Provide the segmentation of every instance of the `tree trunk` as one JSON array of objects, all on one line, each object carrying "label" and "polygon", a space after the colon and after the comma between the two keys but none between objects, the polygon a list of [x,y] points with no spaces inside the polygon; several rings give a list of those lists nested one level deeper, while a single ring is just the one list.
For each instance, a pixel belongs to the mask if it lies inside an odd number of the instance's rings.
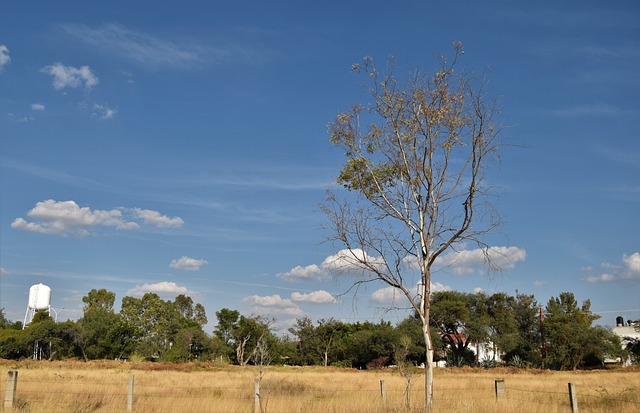
[{"label": "tree trunk", "polygon": [[426,324],[423,329],[424,336],[426,345],[426,352],[425,375],[425,411],[430,412],[432,403],[433,393],[433,363],[434,353],[433,346],[431,340],[430,333],[430,329],[428,324]]}]

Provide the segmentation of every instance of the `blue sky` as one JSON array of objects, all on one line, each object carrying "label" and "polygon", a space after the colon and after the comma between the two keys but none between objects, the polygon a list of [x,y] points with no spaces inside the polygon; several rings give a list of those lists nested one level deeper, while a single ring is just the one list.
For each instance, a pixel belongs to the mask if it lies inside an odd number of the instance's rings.
[{"label": "blue sky", "polygon": [[334,280],[329,270],[339,249],[327,242],[319,206],[340,170],[341,153],[329,143],[326,126],[337,113],[366,98],[359,79],[349,68],[367,54],[381,65],[393,54],[403,68],[433,69],[441,53],[451,53],[454,40],[464,43],[462,66],[479,74],[491,73],[490,94],[502,99],[505,146],[488,179],[501,190],[495,202],[505,224],[486,241],[503,252],[502,271],[488,275],[475,249],[445,257],[449,266],[433,278],[435,289],[535,294],[541,304],[564,291],[574,292],[578,300],[590,299],[603,324],[613,324],[616,315],[640,319],[640,138],[636,124],[640,114],[640,5],[635,1],[450,2],[402,1],[334,1],[142,2],[8,2],[0,14],[0,305],[10,319],[23,320],[30,286],[41,282],[52,288],[52,304],[61,319],[81,317],[81,297],[94,288],[115,291],[117,308],[122,297],[152,291],[169,300],[183,292],[205,306],[212,329],[216,311],[224,307],[275,317],[281,329],[306,314],[314,319],[333,317],[349,321],[401,320],[407,312],[383,312],[391,297],[381,284],[360,291],[356,299],[342,295],[350,279]]}]

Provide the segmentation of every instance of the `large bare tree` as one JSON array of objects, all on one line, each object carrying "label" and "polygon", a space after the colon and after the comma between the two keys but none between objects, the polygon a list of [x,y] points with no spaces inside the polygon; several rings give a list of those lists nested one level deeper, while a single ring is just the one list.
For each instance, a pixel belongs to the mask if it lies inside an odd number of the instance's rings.
[{"label": "large bare tree", "polygon": [[494,115],[499,113],[494,99],[488,99],[485,94],[486,80],[455,69],[463,50],[457,41],[451,61],[441,58],[439,68],[429,75],[417,70],[402,76],[395,75],[398,68],[392,58],[383,72],[378,71],[371,58],[365,57],[364,62],[353,66],[354,71],[368,76],[367,101],[337,116],[329,125],[330,141],[343,149],[346,160],[336,181],[350,191],[337,193],[331,191],[322,207],[328,218],[332,232],[331,239],[341,246],[336,272],[346,276],[346,268],[359,267],[358,275],[351,274],[355,288],[363,283],[379,281],[397,289],[421,318],[426,349],[425,399],[427,412],[431,408],[433,397],[433,365],[434,347],[430,336],[429,321],[432,270],[437,258],[445,252],[473,242],[488,251],[480,237],[495,227],[497,221],[486,196],[488,187],[483,177],[484,166],[491,158],[496,159],[499,127],[494,124]]}]

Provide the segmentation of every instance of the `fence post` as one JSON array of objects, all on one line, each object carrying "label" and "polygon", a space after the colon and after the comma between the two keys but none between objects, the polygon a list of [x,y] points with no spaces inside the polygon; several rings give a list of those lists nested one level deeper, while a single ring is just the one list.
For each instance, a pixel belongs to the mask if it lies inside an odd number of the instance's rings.
[{"label": "fence post", "polygon": [[14,402],[16,393],[18,372],[19,371],[10,369],[7,375],[7,380],[5,393],[4,410],[9,410],[7,411],[13,410]]},{"label": "fence post", "polygon": [[261,383],[259,378],[254,379],[254,413],[261,413]]},{"label": "fence post", "polygon": [[386,409],[387,400],[386,395],[386,389],[385,382],[384,380],[380,380],[380,387],[382,404],[382,408],[385,409]]},{"label": "fence post", "polygon": [[130,374],[128,378],[128,392],[127,405],[127,409],[128,413],[133,411],[134,397],[134,375]]},{"label": "fence post", "polygon": [[495,390],[496,400],[499,401],[505,398],[506,392],[505,381],[503,378],[499,378],[495,380]]},{"label": "fence post", "polygon": [[574,383],[569,382],[568,385],[571,409],[572,413],[578,413],[578,406],[577,395],[575,385]]}]

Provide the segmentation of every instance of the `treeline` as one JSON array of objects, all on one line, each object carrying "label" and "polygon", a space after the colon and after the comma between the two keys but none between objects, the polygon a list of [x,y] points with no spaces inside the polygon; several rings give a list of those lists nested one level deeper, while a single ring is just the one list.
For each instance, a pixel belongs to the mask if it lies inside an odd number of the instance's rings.
[{"label": "treeline", "polygon": [[[46,359],[131,359],[176,362],[220,360],[241,365],[257,364],[317,365],[362,368],[378,368],[392,364],[419,365],[426,361],[421,319],[409,317],[395,325],[385,321],[348,323],[333,319],[312,320],[306,317],[301,318],[285,333],[273,331],[274,320],[259,316],[245,316],[234,310],[224,308],[216,312],[217,324],[211,336],[203,330],[208,320],[203,306],[184,295],[166,301],[150,292],[140,298],[124,297],[119,314],[114,311],[115,294],[104,289],[93,289],[84,298],[83,317],[76,321],[54,322],[47,312],[38,312],[25,330],[20,322],[10,323],[0,311],[0,358],[11,359],[31,358]],[[591,312],[589,300],[580,305],[571,292],[551,298],[543,309],[532,295],[498,293],[493,295],[449,291],[433,293],[431,303],[431,332],[437,360],[448,366],[491,366],[506,365],[558,369],[573,369],[603,365],[605,358],[628,358],[640,362],[640,342],[631,339],[626,348],[622,347],[620,338],[603,327],[592,325],[598,316]]]}]

